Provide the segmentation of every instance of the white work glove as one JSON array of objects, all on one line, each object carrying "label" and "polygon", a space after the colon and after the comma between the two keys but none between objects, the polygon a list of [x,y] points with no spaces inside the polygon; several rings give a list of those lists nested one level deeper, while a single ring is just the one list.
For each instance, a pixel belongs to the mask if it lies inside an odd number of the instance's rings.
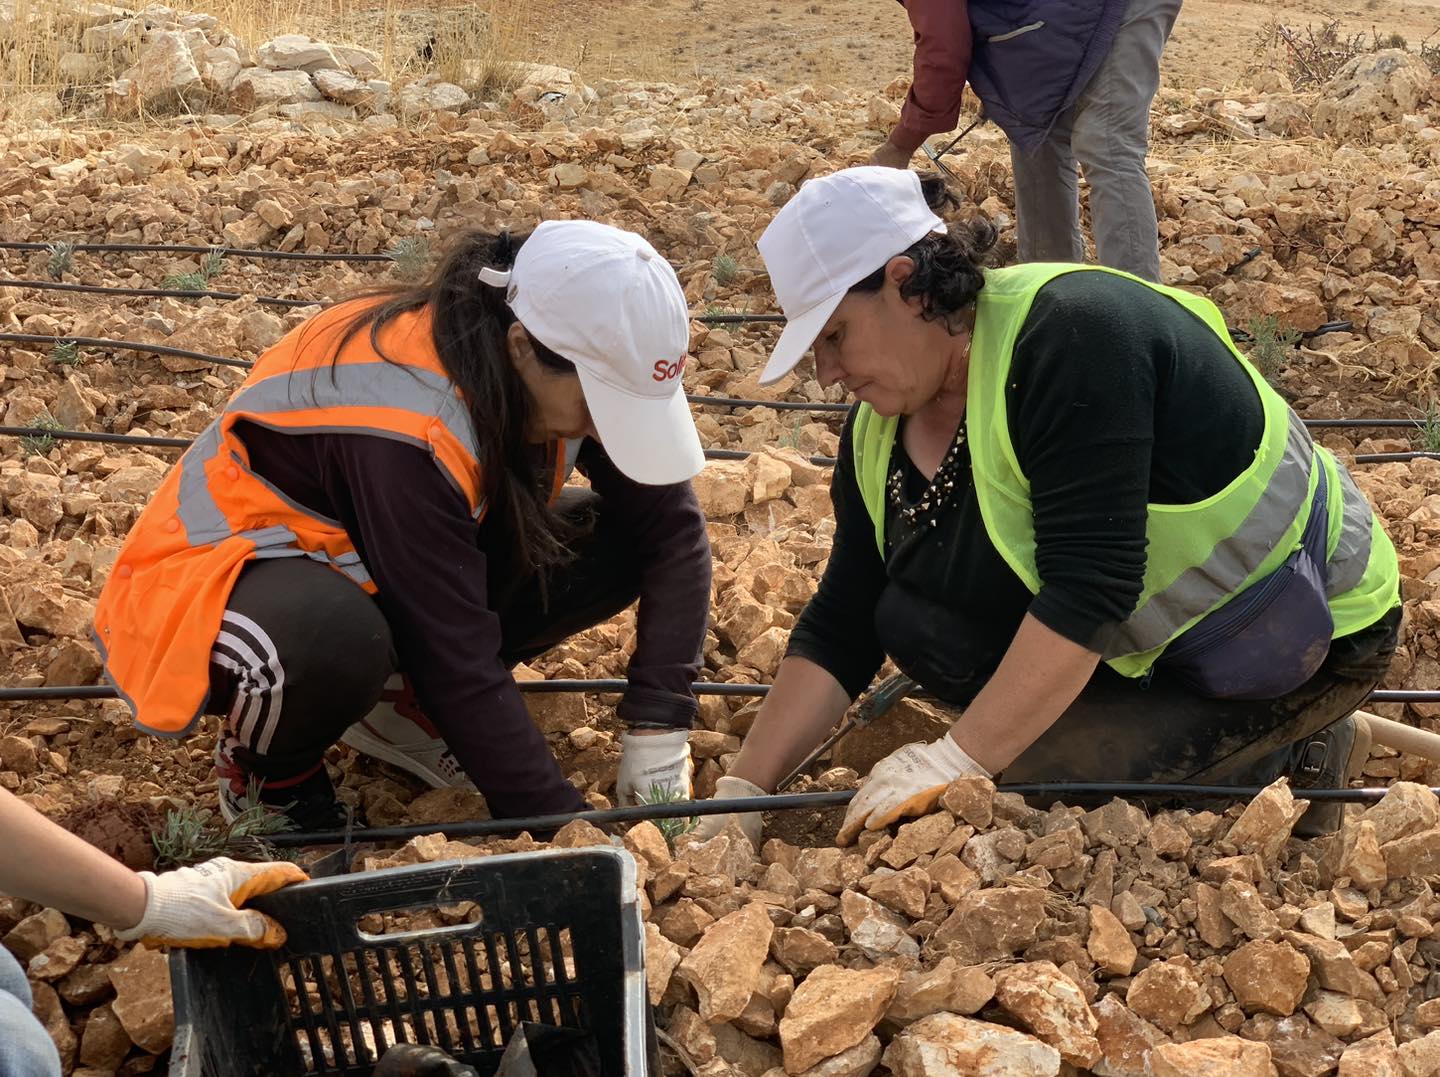
[{"label": "white work glove", "polygon": [[969,756],[949,735],[928,744],[918,742],[901,747],[877,763],[850,804],[836,841],[841,846],[851,845],[862,829],[881,830],[903,817],[921,815],[930,811],[946,788],[955,779],[968,775],[991,777],[989,773]]},{"label": "white work glove", "polygon": [[[763,816],[760,812],[746,813],[714,814],[700,817],[696,827],[686,835],[687,840],[707,841],[719,834],[732,820],[737,822],[741,830],[758,851],[762,842]],[[731,776],[724,776],[717,780],[713,800],[748,798],[768,795],[764,789],[742,778]]]},{"label": "white work glove", "polygon": [[647,734],[626,733],[621,736],[622,757],[616,784],[617,801],[622,805],[645,804],[692,799],[692,768],[688,730],[680,729],[667,732]]},{"label": "white work glove", "polygon": [[145,945],[190,948],[214,948],[237,944],[263,949],[277,948],[287,939],[283,926],[258,911],[239,908],[247,901],[309,877],[293,862],[246,863],[222,857],[201,864],[160,874],[141,872],[148,892],[143,918],[132,928],[116,933],[123,941],[142,941]]}]

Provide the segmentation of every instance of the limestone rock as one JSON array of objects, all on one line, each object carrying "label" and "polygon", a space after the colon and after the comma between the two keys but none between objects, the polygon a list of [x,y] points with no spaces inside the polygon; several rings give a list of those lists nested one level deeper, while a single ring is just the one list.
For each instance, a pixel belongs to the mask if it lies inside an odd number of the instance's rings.
[{"label": "limestone rock", "polygon": [[1440,826],[1415,833],[1385,844],[1381,848],[1388,877],[1401,878],[1440,874]]},{"label": "limestone rock", "polygon": [[159,30],[150,34],[146,43],[136,57],[136,64],[121,77],[133,83],[136,96],[146,107],[159,108],[199,99],[204,90],[200,73],[184,34],[174,30]]},{"label": "limestone rock", "polygon": [[381,111],[389,98],[390,83],[379,79],[363,79],[343,71],[331,70],[319,70],[313,76],[315,86],[325,98],[341,104],[371,111]]},{"label": "limestone rock", "polygon": [[1221,1038],[1200,1039],[1184,1043],[1159,1045],[1151,1052],[1151,1071],[1154,1077],[1217,1077],[1220,1073],[1230,1077],[1272,1077],[1270,1049],[1264,1044],[1228,1036]]},{"label": "limestone rock", "polygon": [[1128,1008],[1141,1017],[1172,1033],[1194,1022],[1211,1007],[1211,999],[1203,984],[1188,963],[1174,959],[1151,964],[1135,976],[1128,988],[1125,1001]]},{"label": "limestone rock", "polygon": [[141,946],[136,947],[109,967],[109,975],[117,996],[111,1005],[115,1014],[126,1033],[136,1045],[153,1054],[158,1054],[170,1047],[174,1030],[174,1014],[167,958],[162,952]]},{"label": "limestone rock", "polygon": [[865,882],[867,892],[870,897],[896,912],[914,919],[919,919],[923,916],[932,884],[930,876],[922,868],[913,867],[885,875],[872,882]]},{"label": "limestone rock", "polygon": [[1362,819],[1345,827],[1340,836],[1342,852],[1339,859],[1338,874],[1349,878],[1354,886],[1362,890],[1375,889],[1384,886],[1388,879],[1387,863],[1380,846],[1374,824],[1367,820]]},{"label": "limestone rock", "polygon": [[1381,1032],[1347,1046],[1339,1060],[1338,1077],[1407,1077],[1393,1034],[1388,1028]]},{"label": "limestone rock", "polygon": [[291,33],[278,36],[260,45],[256,51],[256,57],[260,65],[271,70],[300,71],[314,73],[323,70],[339,70],[345,66],[330,45],[311,39],[307,34]]},{"label": "limestone rock", "polygon": [[1397,121],[1406,114],[1415,112],[1430,83],[1431,71],[1420,57],[1403,49],[1386,49],[1359,55],[1342,66],[1322,91],[1313,111],[1313,123],[1317,133],[1340,139],[1360,138],[1384,123]]},{"label": "limestone rock", "polygon": [[1287,943],[1252,941],[1233,951],[1224,959],[1224,977],[1242,1007],[1249,1013],[1260,1011],[1286,1017],[1294,1013],[1304,995],[1310,972],[1310,961]]},{"label": "limestone rock", "polygon": [[436,75],[427,75],[404,86],[396,95],[396,106],[402,114],[424,113],[444,110],[458,111],[469,105],[470,95],[462,87],[441,80]]},{"label": "limestone rock", "polygon": [[991,779],[975,776],[967,776],[952,782],[940,799],[940,804],[968,824],[977,828],[987,828],[992,822],[995,787]]},{"label": "limestone rock", "polygon": [[747,480],[747,470],[745,462],[722,460],[707,462],[706,466],[692,481],[692,486],[702,510],[707,518],[714,519],[738,514],[744,510],[750,484]]},{"label": "limestone rock", "polygon": [[1095,905],[1090,908],[1090,932],[1087,942],[1087,951],[1098,966],[1115,976],[1128,976],[1133,969],[1138,953],[1129,933],[1111,911],[1103,906]]},{"label": "limestone rock", "polygon": [[57,992],[49,983],[31,982],[33,998],[32,1011],[54,1043],[60,1058],[62,1072],[69,1073],[74,1064],[78,1042]]},{"label": "limestone rock", "polygon": [[1090,1067],[1103,1055],[1096,1035],[1097,1021],[1080,989],[1050,961],[1037,961],[1002,969],[996,975],[996,997],[1001,1006],[1038,1038],[1059,1050],[1064,1060],[1077,1067]]},{"label": "limestone rock", "polygon": [[995,996],[995,983],[982,967],[962,965],[952,957],[944,957],[932,969],[909,972],[902,977],[894,999],[885,1014],[887,1020],[899,1025],[905,1025],[942,1011],[960,1014],[973,1014],[983,1007]]},{"label": "limestone rock", "polygon": [[132,1041],[110,1005],[106,1004],[93,1009],[86,1019],[79,1046],[79,1059],[82,1064],[102,1070],[117,1070],[133,1046]]},{"label": "limestone rock", "polygon": [[1314,1024],[1302,1013],[1280,1018],[1261,1013],[1240,1026],[1239,1033],[1245,1039],[1264,1043],[1270,1048],[1272,1061],[1282,1077],[1329,1077],[1334,1073],[1344,1047],[1342,1042]]},{"label": "limestone rock", "polygon": [[751,902],[739,910],[721,918],[707,928],[699,941],[678,965],[678,974],[695,988],[700,1004],[700,1016],[707,1022],[714,1023],[734,1020],[743,1012],[755,989],[769,946],[774,926],[761,902]]},{"label": "limestone rock", "polygon": [[821,1061],[864,1042],[882,1017],[896,994],[901,974],[896,969],[883,967],[866,970],[851,970],[830,965],[817,968],[798,986],[780,1022],[779,1031],[786,1070],[793,1074],[802,1072]]},{"label": "limestone rock", "polygon": [[1272,939],[1280,934],[1279,921],[1266,905],[1263,899],[1253,885],[1233,878],[1225,880],[1220,889],[1219,905],[1222,911],[1247,937],[1257,940]]},{"label": "limestone rock", "polygon": [[[872,1034],[859,1044],[825,1060],[804,1071],[795,1077],[867,1077],[879,1063],[882,1053],[880,1040]],[[763,1077],[786,1077],[786,1072],[781,1068],[769,1072]]]},{"label": "limestone rock", "polygon": [[883,862],[893,868],[899,869],[905,867],[919,857],[936,851],[955,828],[954,821],[947,812],[937,812],[900,826],[891,845],[880,857]]},{"label": "limestone rock", "polygon": [[278,105],[321,100],[321,95],[308,74],[302,71],[275,71],[260,67],[243,69],[234,79],[230,91],[234,106],[244,110],[255,110]]},{"label": "limestone rock", "polygon": [[884,1053],[883,1062],[896,1077],[1053,1077],[1060,1072],[1061,1057],[1053,1047],[1016,1030],[947,1013],[939,1013],[913,1023],[895,1037]]},{"label": "limestone rock", "polygon": [[1382,845],[1440,825],[1440,799],[1426,786],[1411,782],[1400,781],[1392,785],[1380,801],[1365,811],[1362,818],[1373,825],[1377,841]]},{"label": "limestone rock", "polygon": [[1101,1058],[1091,1069],[1098,1077],[1149,1077],[1149,1056],[1154,1047],[1171,1041],[1162,1031],[1129,1010],[1115,994],[1107,994],[1092,1007],[1097,1021],[1096,1036],[1101,1049]]},{"label": "limestone rock", "polygon": [[1004,959],[1035,942],[1045,918],[1046,892],[1037,889],[1007,887],[974,891],[961,898],[950,915],[933,934],[932,941],[938,945],[949,947],[956,958],[966,964],[977,964],[984,961]]},{"label": "limestone rock", "polygon": [[69,934],[70,926],[65,916],[58,909],[46,908],[20,921],[0,942],[23,964],[27,965],[58,940]]},{"label": "limestone rock", "polygon": [[1440,1032],[1432,1032],[1424,1036],[1400,1045],[1399,1052],[1402,1068],[1408,1077],[1436,1077],[1440,1072]]},{"label": "limestone rock", "polygon": [[1297,932],[1289,932],[1284,936],[1289,943],[1310,959],[1313,973],[1320,987],[1379,1005],[1383,1001],[1383,995],[1375,978],[1358,966],[1353,956],[1343,943]]},{"label": "limestone rock", "polygon": [[1243,853],[1252,852],[1259,854],[1266,863],[1273,863],[1288,840],[1295,824],[1308,807],[1309,801],[1298,801],[1292,796],[1286,779],[1280,779],[1264,789],[1251,801],[1227,834],[1227,841]]},{"label": "limestone rock", "polygon": [[649,999],[652,1006],[658,1006],[665,993],[675,969],[680,964],[683,955],[679,947],[660,933],[658,926],[646,921],[645,926],[645,963]]},{"label": "limestone rock", "polygon": [[70,974],[79,964],[87,949],[86,943],[79,938],[67,935],[56,939],[29,962],[27,973],[33,978],[49,982],[58,980]]},{"label": "limestone rock", "polygon": [[880,961],[892,955],[919,956],[919,944],[906,933],[907,923],[902,917],[869,898],[854,891],[846,890],[841,895],[841,915],[852,944],[873,961]]}]

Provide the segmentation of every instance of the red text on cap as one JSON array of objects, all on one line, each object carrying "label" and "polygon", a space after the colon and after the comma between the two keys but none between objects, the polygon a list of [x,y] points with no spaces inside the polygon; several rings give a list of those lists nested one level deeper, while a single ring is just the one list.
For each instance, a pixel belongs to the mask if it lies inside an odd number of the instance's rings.
[{"label": "red text on cap", "polygon": [[671,380],[681,374],[687,361],[688,356],[682,356],[678,361],[671,363],[661,360],[656,362],[653,367],[652,380],[659,382]]}]

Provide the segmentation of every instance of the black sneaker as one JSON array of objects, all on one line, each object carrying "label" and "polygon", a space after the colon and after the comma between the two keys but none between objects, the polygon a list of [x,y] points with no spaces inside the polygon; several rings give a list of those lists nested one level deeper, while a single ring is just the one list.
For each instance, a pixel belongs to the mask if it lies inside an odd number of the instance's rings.
[{"label": "black sneaker", "polygon": [[[1297,797],[1303,798],[1306,788],[1347,788],[1350,781],[1360,775],[1369,756],[1371,741],[1370,729],[1363,715],[1357,712],[1330,725],[1310,737],[1291,746],[1288,770],[1291,786]],[[1314,802],[1297,823],[1293,832],[1299,838],[1313,838],[1335,833],[1343,821],[1344,803],[1339,801]]]},{"label": "black sneaker", "polygon": [[311,774],[297,781],[267,784],[244,770],[217,748],[215,756],[220,814],[226,822],[232,823],[253,804],[257,803],[289,819],[292,829],[304,833],[345,830],[348,825],[358,827],[363,824],[353,820],[349,810],[337,799],[334,786],[323,763]]}]

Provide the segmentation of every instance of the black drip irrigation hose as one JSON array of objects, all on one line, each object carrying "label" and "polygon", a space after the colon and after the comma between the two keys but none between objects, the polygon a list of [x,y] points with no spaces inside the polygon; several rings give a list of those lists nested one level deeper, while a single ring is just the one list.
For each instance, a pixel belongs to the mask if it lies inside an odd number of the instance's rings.
[{"label": "black drip irrigation hose", "polygon": [[258,304],[291,308],[298,308],[320,305],[323,301],[308,299],[290,299],[267,296],[250,296],[246,293],[203,290],[136,288],[86,285],[55,281],[0,279],[0,288],[19,288],[91,294],[105,294],[119,296],[153,298],[181,298],[194,299],[209,298],[229,301],[251,298]]},{"label": "black drip irrigation hose", "polygon": [[[117,698],[117,692],[111,685],[83,686],[0,687],[0,702],[25,702],[51,700]],[[543,694],[578,692],[600,694],[620,694],[626,690],[629,682],[624,678],[594,679],[549,679],[516,681],[519,691]],[[695,696],[717,696],[762,698],[768,695],[771,686],[762,684],[699,681],[692,683],[691,690]],[[1366,700],[1373,703],[1440,703],[1440,691],[1414,690],[1374,690]],[[918,699],[934,698],[922,691],[911,694]]]},{"label": "black drip irrigation hose", "polygon": [[[394,261],[390,255],[384,254],[290,252],[264,249],[237,248],[214,245],[180,245],[129,243],[75,243],[68,245],[68,249],[75,252],[175,253],[180,254],[208,254],[217,252],[228,257],[345,262],[381,262]],[[33,242],[5,241],[0,243],[0,250],[33,251],[52,252],[58,244]]]},{"label": "black drip irrigation hose", "polygon": [[[0,426],[0,437],[45,438],[100,443],[129,445],[139,447],[184,448],[191,443],[188,439],[106,433],[37,427],[18,427]],[[1362,464],[1405,461],[1419,459],[1440,459],[1440,453],[1425,451],[1391,453],[1361,454],[1354,457],[1355,463]],[[705,459],[735,461],[748,459],[753,453],[743,450],[719,449],[705,449]],[[815,466],[833,467],[838,460],[834,456],[812,455],[807,458]]]},{"label": "black drip irrigation hose", "polygon": [[106,338],[67,336],[55,336],[36,334],[5,332],[0,334],[0,342],[46,344],[53,346],[62,343],[104,349],[136,351],[191,359],[247,369],[254,365],[249,361],[163,345]]},{"label": "black drip irrigation hose", "polygon": [[[676,802],[499,820],[479,820],[321,832],[288,832],[267,836],[266,840],[277,847],[404,841],[437,832],[453,839],[557,830],[571,822],[582,821],[599,825],[759,811],[785,811],[829,808],[848,804],[857,790]],[[998,784],[997,791],[1031,797],[1093,797],[1097,796],[1221,800],[1248,800],[1258,795],[1264,787],[1195,785],[1172,783],[1056,781],[1052,782]],[[1306,800],[1349,803],[1372,803],[1382,799],[1389,790],[1382,787],[1347,789],[1296,789],[1297,796]]]}]

